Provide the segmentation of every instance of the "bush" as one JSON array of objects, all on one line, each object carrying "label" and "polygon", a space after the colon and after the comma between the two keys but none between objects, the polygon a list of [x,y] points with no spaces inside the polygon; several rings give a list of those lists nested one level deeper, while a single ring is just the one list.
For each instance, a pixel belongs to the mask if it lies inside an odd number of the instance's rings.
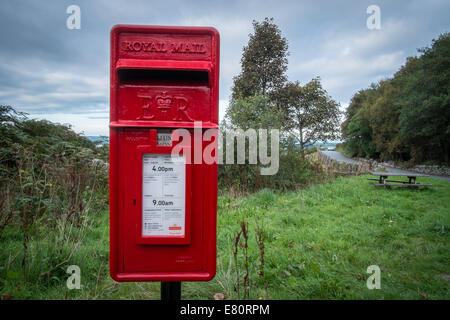
[{"label": "bush", "polygon": [[[254,192],[266,188],[276,190],[292,190],[298,188],[305,187],[321,179],[323,175],[321,168],[312,163],[308,157],[303,157],[299,149],[295,144],[293,139],[282,138],[280,142],[279,164],[279,168],[277,173],[273,175],[260,175],[261,164],[248,164],[248,156],[245,164],[227,164],[219,165],[218,175],[219,179],[219,189],[234,192],[239,194],[242,193]],[[305,153],[308,154],[315,152],[315,147],[314,149]],[[226,150],[225,148],[223,158],[226,159]]]},{"label": "bush", "polygon": [[[23,240],[21,263],[25,276],[32,276],[36,270],[45,269],[49,272],[69,259],[85,233],[90,220],[88,213],[93,209],[93,202],[103,207],[107,204],[107,166],[95,160],[101,154],[94,143],[72,131],[70,127],[43,120],[30,120],[22,113],[18,113],[10,106],[0,106],[0,132],[5,138],[0,141],[0,188],[1,192],[0,211],[0,237],[7,226],[11,224]],[[45,239],[38,251],[45,252],[45,264],[36,269],[31,267],[30,263],[42,260],[43,256],[35,256],[36,250],[28,247],[32,238]]]}]

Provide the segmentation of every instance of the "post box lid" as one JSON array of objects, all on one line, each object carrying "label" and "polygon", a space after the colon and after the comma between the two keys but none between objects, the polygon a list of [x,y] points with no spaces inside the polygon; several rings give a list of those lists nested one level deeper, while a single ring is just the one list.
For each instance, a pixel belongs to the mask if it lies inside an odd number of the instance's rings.
[{"label": "post box lid", "polygon": [[[202,121],[203,128],[218,128],[218,114],[219,48],[219,35],[216,29],[212,27],[185,27],[163,26],[116,25],[111,29],[110,106],[110,127],[138,127],[142,126],[175,127],[194,127],[194,121]],[[151,104],[155,104],[157,96],[162,96],[166,99],[172,98],[174,110],[176,103],[181,104],[176,112],[179,116],[167,116],[168,112],[159,114],[167,117],[149,116],[143,116],[141,110],[131,110],[130,105],[136,105],[136,101],[132,102],[122,97],[122,101],[119,92],[121,85],[130,91],[134,90],[131,85],[122,83],[119,74],[126,72],[130,69],[135,74],[141,71],[150,70],[155,70],[173,75],[175,81],[180,72],[204,74],[203,78],[207,80],[203,84],[205,88],[188,86],[188,82],[183,88],[192,92],[190,97],[180,95],[183,89],[172,90],[174,94],[164,88],[164,84],[158,83],[159,92],[154,91],[147,93],[146,100],[140,100],[141,107],[147,111],[153,108]],[[133,95],[138,96],[146,89],[140,83],[139,87]],[[122,96],[127,95],[132,100],[132,93],[123,93]],[[124,110],[131,111],[125,115]],[[187,107],[192,115],[188,114]]]}]

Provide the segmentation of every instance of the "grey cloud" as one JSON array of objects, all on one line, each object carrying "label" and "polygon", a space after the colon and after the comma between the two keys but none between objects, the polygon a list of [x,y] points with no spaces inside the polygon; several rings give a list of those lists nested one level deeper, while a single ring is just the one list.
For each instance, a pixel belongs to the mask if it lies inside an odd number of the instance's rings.
[{"label": "grey cloud", "polygon": [[[344,103],[349,101],[353,93],[375,81],[392,75],[408,56],[416,54],[416,49],[430,44],[432,38],[450,29],[448,14],[450,7],[449,1],[377,1],[381,9],[382,29],[373,33],[366,28],[366,7],[373,4],[373,0],[337,1],[170,1],[149,1],[143,0],[111,1],[105,0],[31,1],[5,1],[0,8],[0,102],[34,114],[53,113],[91,114],[108,112],[109,96],[109,30],[115,24],[121,23],[159,25],[210,25],[216,27],[221,35],[221,57],[220,100],[225,101],[229,99],[233,76],[240,72],[240,59],[243,46],[248,42],[248,35],[252,30],[252,19],[261,20],[265,17],[274,17],[284,36],[288,39],[290,55],[288,77],[292,80],[308,81],[315,76],[321,76],[325,87],[335,99]],[[81,7],[81,30],[67,30],[66,25],[66,7],[75,3]]]}]

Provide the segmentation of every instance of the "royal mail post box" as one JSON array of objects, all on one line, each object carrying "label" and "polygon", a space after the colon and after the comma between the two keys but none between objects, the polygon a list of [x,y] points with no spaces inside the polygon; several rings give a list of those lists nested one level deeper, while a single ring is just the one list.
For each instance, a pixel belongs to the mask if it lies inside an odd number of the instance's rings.
[{"label": "royal mail post box", "polygon": [[211,138],[208,142],[200,138],[204,132],[218,130],[219,34],[214,28],[192,27],[172,27],[117,25],[111,31],[110,102],[110,275],[117,281],[205,281],[214,278],[216,266],[217,162],[198,161],[195,155],[201,155],[206,148],[217,145],[217,139]]}]

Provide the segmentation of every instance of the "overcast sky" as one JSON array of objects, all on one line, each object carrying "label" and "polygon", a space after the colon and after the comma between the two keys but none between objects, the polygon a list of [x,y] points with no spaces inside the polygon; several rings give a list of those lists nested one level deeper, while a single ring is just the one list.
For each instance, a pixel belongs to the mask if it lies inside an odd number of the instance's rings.
[{"label": "overcast sky", "polygon": [[[87,1],[73,0],[35,1],[6,0],[0,6],[0,104],[12,106],[18,110],[29,113],[30,118],[46,119],[56,122],[72,124],[75,131],[90,135],[108,135],[109,110],[109,31],[114,24],[174,25],[181,26],[213,26],[219,31],[221,38],[220,95],[220,113],[222,117],[229,99],[233,76],[240,72],[240,60],[243,46],[248,42],[248,34],[252,32],[252,20],[260,21],[271,16],[289,42],[289,53],[288,80],[304,83],[319,75],[327,92],[345,108],[355,92],[381,79],[392,76],[405,61],[406,57],[417,54],[417,48],[431,45],[431,40],[443,32],[450,31],[450,0],[409,1],[351,0],[341,1],[301,0],[287,1],[203,1],[137,0],[117,1],[105,0]],[[65,10],[73,3],[81,8],[81,30],[70,30],[65,26],[68,15]],[[381,12],[381,29],[369,31],[366,21],[369,16],[366,12],[368,5],[379,5]]]}]

